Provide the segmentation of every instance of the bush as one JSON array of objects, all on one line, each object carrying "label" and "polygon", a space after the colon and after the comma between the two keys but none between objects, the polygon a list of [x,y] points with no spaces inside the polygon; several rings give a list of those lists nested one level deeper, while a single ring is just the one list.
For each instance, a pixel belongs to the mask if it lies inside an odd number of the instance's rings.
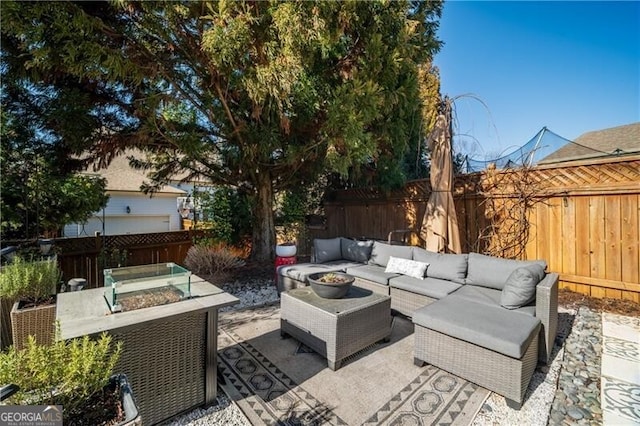
[{"label": "bush", "polygon": [[92,340],[87,336],[67,341],[59,340],[48,346],[38,345],[33,336],[29,336],[27,346],[21,350],[17,350],[12,346],[6,352],[0,353],[0,383],[6,384],[13,383],[19,386],[20,390],[3,403],[17,405],[64,405],[64,423],[67,424],[70,416],[74,416],[86,409],[83,405],[93,396],[99,393],[107,385],[120,356],[122,348],[121,342],[112,346],[112,338],[104,332],[98,340]]},{"label": "bush", "polygon": [[249,203],[246,196],[233,189],[227,188],[217,188],[213,194],[206,192],[198,193],[197,197],[203,213],[204,221],[197,224],[198,229],[207,229],[211,237],[214,241],[228,244],[236,244],[240,242],[244,236],[251,233],[251,216]]},{"label": "bush", "polygon": [[12,263],[3,267],[0,276],[0,297],[24,299],[36,302],[48,299],[51,295],[56,293],[57,284],[60,282],[62,275],[55,260],[28,262],[17,256]]},{"label": "bush", "polygon": [[230,248],[223,244],[217,244],[212,246],[196,245],[192,246],[187,253],[185,264],[193,273],[200,274],[213,275],[219,273],[242,267],[245,265],[245,261],[241,259],[234,249]]}]

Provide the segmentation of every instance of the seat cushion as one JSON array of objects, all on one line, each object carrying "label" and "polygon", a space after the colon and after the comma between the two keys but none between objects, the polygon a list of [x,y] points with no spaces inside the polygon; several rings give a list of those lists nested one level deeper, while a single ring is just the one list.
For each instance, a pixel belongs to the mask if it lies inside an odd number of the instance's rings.
[{"label": "seat cushion", "polygon": [[443,280],[435,278],[429,278],[419,279],[404,275],[388,280],[391,287],[400,289],[432,298],[436,299],[440,299],[462,287],[461,285],[447,280]]},{"label": "seat cushion", "polygon": [[544,271],[547,265],[544,260],[525,261],[521,260],[505,259],[474,253],[469,253],[466,284],[488,287],[502,290],[508,278],[513,271],[519,268],[535,264],[541,265]]},{"label": "seat cushion", "polygon": [[306,282],[308,275],[320,272],[345,272],[348,267],[359,265],[357,262],[335,261],[321,264],[313,263],[304,263],[289,265],[284,265],[277,268],[277,273],[282,276],[286,276],[301,282]]},{"label": "seat cushion", "polygon": [[[455,292],[456,296],[464,298],[467,300],[495,307],[500,307],[501,305],[502,291],[486,287],[470,285],[464,285]],[[535,316],[535,303],[531,303],[512,310],[515,312],[519,312],[531,316]]]},{"label": "seat cushion", "polygon": [[352,276],[360,278],[374,282],[379,284],[388,285],[390,279],[401,275],[394,273],[386,273],[384,267],[373,265],[355,265],[347,268],[346,272]]},{"label": "seat cushion", "polygon": [[461,254],[436,253],[424,249],[420,247],[413,247],[413,260],[428,263],[427,273],[427,277],[438,278],[455,282],[459,284],[464,284],[467,273],[467,254]]},{"label": "seat cushion", "polygon": [[522,358],[533,338],[537,336],[540,325],[540,319],[507,310],[500,307],[493,307],[485,304],[473,302],[452,294],[436,302],[416,310],[413,315],[413,323],[501,354],[517,359]]},{"label": "seat cushion", "polygon": [[365,263],[369,260],[371,253],[373,245],[373,240],[367,240],[363,241],[353,240],[346,238],[341,238],[341,247],[342,259],[350,261]]},{"label": "seat cushion", "polygon": [[397,258],[412,259],[412,251],[413,247],[407,246],[392,245],[376,241],[375,241],[373,245],[369,264],[386,267],[390,256],[396,257]]}]

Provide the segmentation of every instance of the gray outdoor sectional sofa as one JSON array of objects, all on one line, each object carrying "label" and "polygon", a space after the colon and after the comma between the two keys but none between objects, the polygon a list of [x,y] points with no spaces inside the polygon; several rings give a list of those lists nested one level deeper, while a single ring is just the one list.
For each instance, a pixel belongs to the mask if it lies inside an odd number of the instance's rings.
[{"label": "gray outdoor sectional sofa", "polygon": [[277,286],[279,292],[308,285],[307,276],[317,272],[345,272],[355,277],[354,286],[391,296],[391,310],[412,318],[415,329],[414,362],[418,365],[428,363],[457,375],[521,404],[538,361],[549,362],[556,334],[558,317],[557,307],[558,274],[545,272],[546,262],[541,260],[527,261],[503,259],[475,253],[463,254],[439,254],[414,246],[392,245],[377,241],[362,241],[338,237],[314,240],[314,254],[311,262],[280,266],[277,271]]}]

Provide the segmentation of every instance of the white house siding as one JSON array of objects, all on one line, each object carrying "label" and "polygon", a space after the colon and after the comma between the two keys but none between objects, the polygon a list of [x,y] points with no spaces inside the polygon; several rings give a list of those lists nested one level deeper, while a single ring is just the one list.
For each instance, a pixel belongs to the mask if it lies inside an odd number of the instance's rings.
[{"label": "white house siding", "polygon": [[[64,235],[68,237],[81,236],[92,236],[97,232],[102,232],[106,235],[113,235],[172,231],[181,229],[181,221],[177,209],[177,197],[183,194],[175,193],[156,193],[152,198],[142,193],[114,191],[108,191],[110,198],[104,210],[99,212],[85,224],[71,224],[64,227]],[[126,212],[129,206],[129,213]]]}]

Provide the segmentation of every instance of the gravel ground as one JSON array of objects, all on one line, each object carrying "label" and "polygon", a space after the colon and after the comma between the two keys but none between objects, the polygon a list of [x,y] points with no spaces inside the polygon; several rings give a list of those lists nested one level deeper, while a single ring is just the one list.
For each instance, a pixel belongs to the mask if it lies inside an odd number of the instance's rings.
[{"label": "gravel ground", "polygon": [[[549,415],[558,387],[558,381],[565,356],[564,343],[571,332],[572,323],[581,323],[580,312],[572,307],[566,308],[560,307],[558,334],[552,362],[549,366],[538,366],[533,376],[525,402],[519,410],[508,405],[504,398],[494,393],[490,395],[473,422],[473,426],[496,425],[549,425]],[[174,426],[183,425],[197,426],[204,425],[251,425],[246,418],[234,403],[227,398],[223,391],[219,387],[217,404],[206,409],[197,409],[167,424]],[[225,308],[221,311],[240,309],[251,306],[272,302],[279,299],[272,280],[264,278],[246,278],[232,282],[225,283],[222,288],[240,299],[240,303],[234,306]]]}]

